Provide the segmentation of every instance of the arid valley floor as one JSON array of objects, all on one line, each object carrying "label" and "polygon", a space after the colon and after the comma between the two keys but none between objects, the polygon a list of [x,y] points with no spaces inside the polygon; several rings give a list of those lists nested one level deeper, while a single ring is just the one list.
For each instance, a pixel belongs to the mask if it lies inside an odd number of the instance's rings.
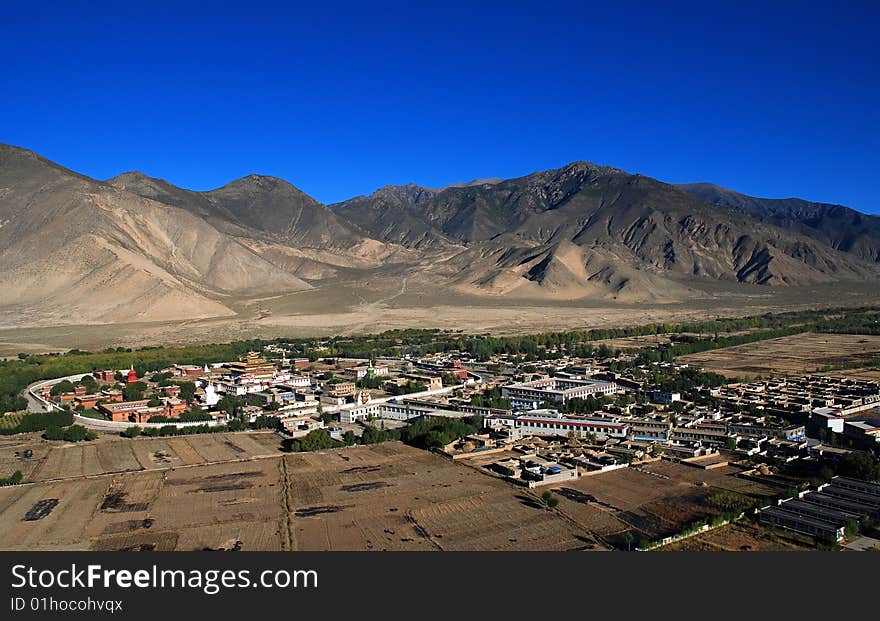
[{"label": "arid valley floor", "polygon": [[230,303],[237,315],[208,319],[80,325],[69,325],[63,316],[52,322],[29,325],[26,317],[11,311],[0,313],[0,356],[14,356],[20,352],[40,353],[70,349],[97,350],[112,346],[138,347],[158,345],[180,345],[203,342],[225,342],[238,339],[361,334],[401,328],[435,328],[501,335],[536,333],[551,330],[568,330],[693,321],[824,307],[830,298],[839,306],[858,306],[880,303],[880,291],[866,283],[863,287],[853,285],[777,288],[739,286],[718,288],[710,294],[677,304],[619,304],[587,299],[559,302],[466,296],[410,287],[401,295],[399,278],[387,281],[345,283],[332,287],[271,298]]}]

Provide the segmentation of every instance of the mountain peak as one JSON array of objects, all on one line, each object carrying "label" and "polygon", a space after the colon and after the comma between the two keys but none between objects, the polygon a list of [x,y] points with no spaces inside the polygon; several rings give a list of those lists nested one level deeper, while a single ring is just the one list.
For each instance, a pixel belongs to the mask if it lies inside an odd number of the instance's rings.
[{"label": "mountain peak", "polygon": [[138,183],[136,184],[147,183],[164,182],[164,180],[150,176],[138,170],[131,171],[126,171],[106,180],[105,183],[119,187],[124,187],[125,184]]},{"label": "mountain peak", "polygon": [[234,180],[220,187],[204,193],[208,196],[230,195],[275,197],[280,200],[286,198],[294,198],[299,201],[304,201],[308,203],[319,204],[319,202],[289,182],[278,177],[258,174],[250,174],[244,177]]},{"label": "mountain peak", "polygon": [[442,189],[461,187],[466,187],[490,185],[496,185],[504,180],[499,177],[488,177],[486,178],[478,178],[465,182],[458,182],[446,185]]},{"label": "mountain peak", "polygon": [[608,166],[603,166],[587,161],[578,160],[570,163],[557,170],[557,172],[563,175],[570,175],[589,174],[597,176],[602,176],[616,174],[629,174],[620,169]]},{"label": "mountain peak", "polygon": [[413,183],[409,183],[404,185],[387,185],[380,188],[371,194],[369,198],[378,200],[389,201],[401,205],[413,206],[425,202],[437,194],[437,190],[427,188]]}]

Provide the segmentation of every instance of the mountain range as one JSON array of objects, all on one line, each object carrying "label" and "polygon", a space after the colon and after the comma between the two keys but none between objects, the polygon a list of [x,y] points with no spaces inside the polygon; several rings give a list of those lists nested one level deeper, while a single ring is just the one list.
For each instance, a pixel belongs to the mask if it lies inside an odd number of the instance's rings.
[{"label": "mountain range", "polygon": [[23,148],[0,145],[0,319],[4,325],[50,325],[133,322],[232,316],[238,303],[380,278],[412,283],[434,292],[522,300],[606,301],[618,303],[671,303],[698,297],[716,286],[760,285],[768,288],[809,286],[827,283],[877,281],[880,274],[880,219],[837,205],[750,197],[707,183],[674,186],[645,176],[581,161],[514,179],[481,179],[436,190],[415,185],[391,186],[336,204],[324,205],[282,179],[251,174],[207,193],[188,190],[134,171],[103,181],[80,175]]}]

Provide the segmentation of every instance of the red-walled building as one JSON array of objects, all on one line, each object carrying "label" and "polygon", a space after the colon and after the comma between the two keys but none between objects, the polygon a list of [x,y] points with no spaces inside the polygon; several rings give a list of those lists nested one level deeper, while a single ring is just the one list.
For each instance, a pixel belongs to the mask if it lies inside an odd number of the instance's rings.
[{"label": "red-walled building", "polygon": [[461,380],[468,380],[468,370],[461,368],[455,368],[444,371],[450,374]]},{"label": "red-walled building", "polygon": [[101,371],[97,371],[93,374],[98,381],[107,382],[113,382],[115,379],[115,370],[103,370]]}]

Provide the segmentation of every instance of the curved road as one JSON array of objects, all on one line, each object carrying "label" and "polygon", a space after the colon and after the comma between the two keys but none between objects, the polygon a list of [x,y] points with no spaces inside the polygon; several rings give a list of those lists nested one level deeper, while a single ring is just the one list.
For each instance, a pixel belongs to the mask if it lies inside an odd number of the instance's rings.
[{"label": "curved road", "polygon": [[39,381],[31,384],[20,394],[28,400],[28,412],[45,412],[54,409],[62,409],[52,405],[38,397],[35,391],[41,387],[53,385],[65,380],[75,382],[81,379],[86,373]]}]

